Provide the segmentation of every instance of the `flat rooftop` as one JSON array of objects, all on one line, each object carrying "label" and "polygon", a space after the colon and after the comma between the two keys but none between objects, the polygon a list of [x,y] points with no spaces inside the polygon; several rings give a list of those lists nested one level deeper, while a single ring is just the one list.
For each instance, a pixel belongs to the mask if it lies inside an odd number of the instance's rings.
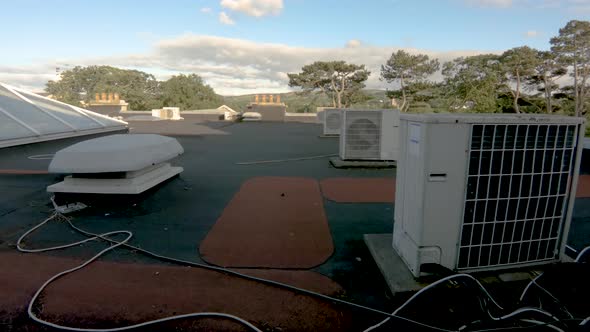
[{"label": "flat rooftop", "polygon": [[[393,296],[363,240],[364,234],[392,233],[395,169],[337,169],[329,165],[328,157],[338,153],[338,138],[321,138],[322,129],[320,124],[251,122],[246,123],[184,121],[134,121],[129,123],[130,133],[157,133],[177,138],[186,152],[171,163],[184,167],[184,173],[135,199],[117,198],[106,203],[93,205],[72,215],[72,222],[80,228],[96,233],[125,229],[133,232],[132,245],[163,255],[194,262],[226,265],[237,271],[299,286],[390,313],[404,299]],[[362,330],[380,321],[381,315],[216,272],[164,262],[124,248],[117,248],[86,269],[67,276],[48,288],[43,298],[43,317],[80,327],[111,327],[195,311],[215,311],[238,315],[266,331]],[[59,181],[60,177],[46,172],[50,159],[45,156],[89,137],[77,138],[0,149],[0,291],[8,296],[0,297],[0,323],[16,329],[44,330],[26,317],[26,307],[31,296],[48,277],[93,256],[107,245],[95,240],[70,249],[38,254],[18,254],[15,244],[20,235],[49,216],[53,207],[45,187]],[[24,243],[32,248],[49,247],[85,239],[64,222],[54,221],[32,234]],[[576,202],[568,245],[579,250],[590,243],[590,197],[582,191]],[[256,238],[256,229],[240,224],[242,210],[243,218],[255,226],[256,220],[272,229],[268,215],[292,214],[293,227],[285,241],[268,241]],[[188,330],[199,328],[242,331],[245,327],[219,319],[195,320],[168,323],[170,327]],[[296,224],[313,213],[327,220],[329,234],[301,234],[307,225]],[[245,241],[255,250],[250,260],[235,263],[229,248]],[[287,252],[304,242],[317,247],[306,260],[297,261]],[[285,245],[290,236],[295,237],[292,249]],[[321,247],[327,240],[333,247]],[[275,254],[267,252],[273,248],[279,248]]]}]

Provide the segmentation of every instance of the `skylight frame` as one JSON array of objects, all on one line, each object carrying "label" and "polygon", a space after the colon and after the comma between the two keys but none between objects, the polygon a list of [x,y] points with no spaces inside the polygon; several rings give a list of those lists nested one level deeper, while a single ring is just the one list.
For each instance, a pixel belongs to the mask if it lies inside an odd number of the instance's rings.
[{"label": "skylight frame", "polygon": [[[15,122],[15,124],[26,128],[32,135],[16,138],[0,140],[0,148],[8,147],[66,138],[104,133],[126,130],[129,123],[116,119],[55,100],[21,89],[2,83],[0,85],[19,99],[31,105],[38,111],[47,115],[72,130],[61,132],[44,134],[34,128],[18,117],[18,113],[9,111],[0,106],[0,112]],[[53,112],[45,109],[26,97],[26,95],[33,95],[37,98],[46,100],[50,103],[56,103],[81,116],[91,120],[100,127],[85,128],[74,125]]]}]

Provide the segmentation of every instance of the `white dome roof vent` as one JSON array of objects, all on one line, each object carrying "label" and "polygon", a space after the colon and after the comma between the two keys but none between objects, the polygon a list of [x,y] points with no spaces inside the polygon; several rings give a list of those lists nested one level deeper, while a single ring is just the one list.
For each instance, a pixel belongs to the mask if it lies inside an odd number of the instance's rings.
[{"label": "white dome roof vent", "polygon": [[126,194],[139,194],[177,175],[183,171],[183,167],[172,167],[168,161],[182,154],[184,150],[175,138],[151,134],[123,134],[102,137],[80,142],[57,152],[49,166],[49,173],[73,174],[65,177],[64,181],[48,186],[46,191],[57,193]]}]

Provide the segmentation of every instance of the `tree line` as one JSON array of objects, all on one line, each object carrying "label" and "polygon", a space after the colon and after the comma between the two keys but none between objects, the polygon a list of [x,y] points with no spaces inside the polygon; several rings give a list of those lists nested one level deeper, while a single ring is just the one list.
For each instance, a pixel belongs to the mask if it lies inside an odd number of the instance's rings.
[{"label": "tree line", "polygon": [[[551,50],[541,51],[526,46],[516,47],[499,54],[486,54],[456,58],[443,64],[425,54],[411,54],[402,50],[393,53],[380,68],[380,80],[394,84],[394,88],[387,91],[387,96],[398,103],[396,107],[403,111],[439,111],[557,113],[564,114],[585,115],[590,106],[590,21],[572,20],[559,30],[559,34],[550,40]],[[196,74],[176,75],[165,81],[158,81],[153,75],[136,70],[129,70],[106,66],[76,67],[61,73],[60,80],[47,82],[45,91],[59,100],[71,104],[89,103],[96,93],[117,93],[129,103],[129,108],[133,110],[146,110],[168,106],[175,106],[185,110],[217,107],[225,100]],[[371,97],[364,92],[365,84],[371,73],[365,66],[341,61],[317,61],[301,68],[301,72],[288,74],[289,86],[301,88],[300,94],[325,95],[334,107],[346,107],[365,104]],[[443,80],[435,82],[429,78],[439,70]]]},{"label": "tree line", "polygon": [[[397,106],[402,111],[430,109],[434,108],[442,111],[563,113],[584,116],[590,107],[590,21],[572,20],[559,30],[559,34],[550,40],[551,47],[550,51],[541,51],[526,46],[516,47],[499,54],[486,54],[457,58],[441,65],[439,61],[424,54],[411,54],[402,50],[393,53],[381,67],[380,80],[396,84],[396,88],[386,91],[389,97],[398,101]],[[366,99],[362,92],[370,73],[363,65],[350,64],[343,61],[317,61],[303,67],[301,72],[288,74],[289,86],[302,88],[303,93],[314,92],[324,94],[330,98],[334,107],[347,107]],[[428,79],[440,69],[443,79],[439,83]],[[557,82],[563,78],[561,85]]]},{"label": "tree line", "polygon": [[133,110],[147,110],[170,106],[179,107],[184,110],[214,108],[220,106],[224,99],[215,93],[213,89],[203,81],[201,77],[195,74],[186,75],[182,74],[174,76],[165,81],[158,81],[153,75],[136,70],[129,70],[106,66],[94,66],[82,67],[78,66],[61,73],[61,79],[57,81],[49,81],[46,85],[45,91],[58,100],[75,105],[79,105],[81,101],[87,103],[92,101],[96,93],[119,93],[122,99],[129,103],[129,108]]}]

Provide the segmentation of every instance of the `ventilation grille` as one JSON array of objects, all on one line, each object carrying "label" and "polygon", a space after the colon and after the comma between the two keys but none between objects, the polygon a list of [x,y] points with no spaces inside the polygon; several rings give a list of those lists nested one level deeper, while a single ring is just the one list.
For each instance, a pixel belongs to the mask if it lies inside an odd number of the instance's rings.
[{"label": "ventilation grille", "polygon": [[560,236],[567,206],[569,188],[577,137],[577,125],[473,125],[470,144],[466,197],[458,261],[458,269],[468,269],[519,264],[553,259],[557,257]]},{"label": "ventilation grille", "polygon": [[346,116],[345,141],[345,155],[347,159],[381,159],[381,128],[382,116],[381,112],[363,111],[347,111]]},{"label": "ventilation grille", "polygon": [[325,121],[326,127],[330,132],[335,131],[339,131],[341,127],[341,111],[331,111],[333,112],[328,112],[325,116]]}]

